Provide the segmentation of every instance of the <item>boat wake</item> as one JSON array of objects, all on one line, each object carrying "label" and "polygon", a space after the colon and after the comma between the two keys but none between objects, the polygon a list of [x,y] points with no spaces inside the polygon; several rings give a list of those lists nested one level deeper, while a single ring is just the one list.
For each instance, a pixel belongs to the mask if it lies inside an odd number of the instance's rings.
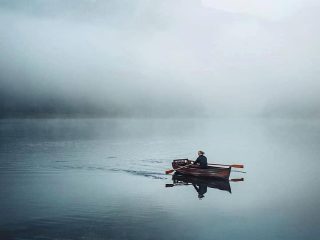
[{"label": "boat wake", "polygon": [[167,179],[166,175],[162,173],[158,172],[148,171],[143,171],[133,170],[123,169],[113,168],[115,169],[110,169],[111,171],[120,172],[124,172],[135,175],[142,176],[155,179]]}]

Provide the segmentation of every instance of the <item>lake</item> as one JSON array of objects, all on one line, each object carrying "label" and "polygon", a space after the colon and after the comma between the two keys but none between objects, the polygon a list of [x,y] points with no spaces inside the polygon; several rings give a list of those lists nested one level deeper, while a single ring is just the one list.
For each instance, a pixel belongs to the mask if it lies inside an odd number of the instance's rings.
[{"label": "lake", "polygon": [[[320,229],[320,194],[319,187],[320,179],[317,170],[320,158],[320,121],[315,119],[220,119],[26,119],[22,120],[6,119],[0,120],[0,239],[178,239],[255,239],[300,239],[319,239]],[[245,169],[235,169],[231,174],[231,179],[244,178],[244,181],[226,183],[230,186],[231,192],[221,189],[208,187],[201,199],[192,183],[174,182],[171,175],[166,175],[164,171],[170,169],[172,160],[179,158],[195,159],[198,150],[205,150],[209,163],[244,164]]]}]

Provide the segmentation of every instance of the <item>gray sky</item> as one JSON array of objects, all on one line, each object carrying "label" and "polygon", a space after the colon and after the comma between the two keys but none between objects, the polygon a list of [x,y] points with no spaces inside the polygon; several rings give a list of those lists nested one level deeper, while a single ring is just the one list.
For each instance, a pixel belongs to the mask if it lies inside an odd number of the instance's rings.
[{"label": "gray sky", "polygon": [[105,114],[109,116],[253,116],[290,116],[299,117],[320,116],[320,82],[318,79],[320,58],[319,5],[315,0],[270,1],[228,0],[224,1],[212,0],[162,0],[112,1],[88,0],[31,0],[27,1],[9,0],[0,0],[0,77],[1,85],[0,108],[2,116],[22,113],[35,114],[60,113],[85,114]]}]

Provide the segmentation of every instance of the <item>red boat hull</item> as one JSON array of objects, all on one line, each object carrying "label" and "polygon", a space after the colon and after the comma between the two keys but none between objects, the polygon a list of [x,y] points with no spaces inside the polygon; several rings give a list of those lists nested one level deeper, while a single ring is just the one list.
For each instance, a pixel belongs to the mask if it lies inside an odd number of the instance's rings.
[{"label": "red boat hull", "polygon": [[182,159],[184,160],[173,160],[172,165],[173,169],[175,169],[177,173],[194,176],[201,177],[212,178],[216,178],[229,179],[230,173],[231,171],[231,167],[220,167],[208,166],[208,168],[204,169],[201,168],[197,165],[191,165],[186,167],[182,167],[187,165],[192,164],[192,161]]}]

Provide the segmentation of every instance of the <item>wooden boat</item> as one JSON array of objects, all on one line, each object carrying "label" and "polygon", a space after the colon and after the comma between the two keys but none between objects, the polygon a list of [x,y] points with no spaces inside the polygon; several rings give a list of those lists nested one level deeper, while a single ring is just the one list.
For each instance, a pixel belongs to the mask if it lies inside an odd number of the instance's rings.
[{"label": "wooden boat", "polygon": [[204,185],[207,187],[217,189],[231,193],[231,189],[230,184],[228,179],[218,178],[208,178],[198,177],[176,173],[175,173],[172,178],[174,187],[175,186],[182,185]]},{"label": "wooden boat", "polygon": [[[188,175],[199,177],[212,178],[230,179],[229,178],[231,170],[231,167],[219,167],[208,165],[209,166],[205,169],[200,168],[198,165],[192,165],[193,161],[191,161],[187,159],[180,159],[176,160],[173,160],[172,165],[173,169],[178,173]],[[190,165],[191,166],[186,166],[186,165]]]}]

